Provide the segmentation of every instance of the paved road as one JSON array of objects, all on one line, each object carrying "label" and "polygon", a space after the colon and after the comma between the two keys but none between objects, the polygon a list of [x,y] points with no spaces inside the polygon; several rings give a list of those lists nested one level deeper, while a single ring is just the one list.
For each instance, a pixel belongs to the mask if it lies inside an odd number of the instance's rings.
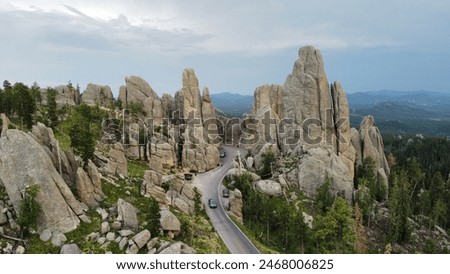
[{"label": "paved road", "polygon": [[[222,187],[221,182],[226,173],[231,167],[231,163],[238,153],[238,149],[234,147],[223,147],[226,152],[226,157],[222,159],[222,166],[203,174],[198,174],[197,177],[198,183],[203,193],[202,198],[207,212],[214,227],[232,254],[260,254],[258,250],[251,242],[230,219],[227,215],[222,204],[227,204],[227,199],[222,198]],[[207,200],[211,198],[215,199],[219,204],[216,209],[209,208]],[[241,148],[241,154],[245,155],[245,150]]]}]

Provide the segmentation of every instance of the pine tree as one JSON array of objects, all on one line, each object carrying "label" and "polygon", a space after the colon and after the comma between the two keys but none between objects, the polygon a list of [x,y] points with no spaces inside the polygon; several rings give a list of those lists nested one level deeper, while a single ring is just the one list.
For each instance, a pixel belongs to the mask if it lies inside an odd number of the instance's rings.
[{"label": "pine tree", "polygon": [[391,240],[395,243],[402,243],[406,242],[409,238],[409,227],[408,218],[412,215],[411,204],[411,192],[407,173],[403,170],[397,171],[392,174],[391,179],[393,187],[389,199],[389,226],[390,236]]},{"label": "pine tree", "polygon": [[334,200],[330,193],[330,190],[332,182],[332,178],[331,178],[327,176],[324,183],[320,186],[317,188],[316,203],[320,213],[325,214],[332,205]]},{"label": "pine tree", "polygon": [[355,243],[355,251],[360,254],[368,253],[367,252],[367,233],[365,228],[363,224],[362,216],[360,208],[358,202],[356,202],[354,206],[355,226],[355,234],[356,238]]},{"label": "pine tree", "polygon": [[352,209],[343,198],[337,196],[331,208],[327,211],[325,215],[317,215],[314,221],[313,228],[313,236],[316,246],[316,252],[325,254],[344,253],[348,253],[350,254],[355,252],[355,243],[356,239],[355,230],[355,222],[352,217]]},{"label": "pine tree", "polygon": [[55,89],[51,88],[47,88],[47,118],[49,121],[49,126],[54,129],[58,123],[57,108],[56,97],[57,99],[57,92]]},{"label": "pine tree", "polygon": [[160,209],[158,201],[154,198],[149,196],[148,215],[147,213],[148,228],[152,236],[155,237],[159,235],[159,231],[161,227],[160,220],[161,216],[160,213]]},{"label": "pine tree", "polygon": [[14,93],[14,98],[15,100],[14,107],[19,117],[24,125],[29,129],[32,127],[34,114],[36,110],[36,101],[32,96],[30,90],[27,86],[22,83],[15,83],[13,87]]}]

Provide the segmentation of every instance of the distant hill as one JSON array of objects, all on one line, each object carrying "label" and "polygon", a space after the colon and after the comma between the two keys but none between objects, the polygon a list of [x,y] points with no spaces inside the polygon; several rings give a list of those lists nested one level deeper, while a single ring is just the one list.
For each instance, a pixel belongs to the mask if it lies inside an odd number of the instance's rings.
[{"label": "distant hill", "polygon": [[247,95],[235,94],[237,93],[224,92],[226,93],[211,94],[212,101],[215,108],[219,109],[229,116],[234,117],[241,117],[245,113],[249,112],[253,103],[253,96]]},{"label": "distant hill", "polygon": [[[350,120],[353,127],[358,127],[363,117],[367,115],[371,115],[375,117],[376,123],[383,134],[420,134],[432,136],[439,136],[443,137],[450,136],[450,93],[427,91],[404,91],[380,90],[347,94],[351,115]],[[249,112],[253,103],[253,96],[226,92],[211,95],[214,106],[222,111],[227,115],[233,117],[239,117],[243,114]]]},{"label": "distant hill", "polygon": [[384,134],[419,134],[435,136],[450,136],[450,93],[426,91],[400,91],[383,90],[379,91],[361,92],[347,95],[351,111],[351,125],[357,128],[363,116],[367,115],[371,115],[375,117],[376,123],[380,129]]},{"label": "distant hill", "polygon": [[450,93],[429,91],[403,91],[382,90],[378,91],[359,92],[351,94],[347,94],[349,104],[352,109],[358,109],[371,107],[383,103],[387,102],[413,106],[421,109],[439,112],[445,112],[450,113]]}]

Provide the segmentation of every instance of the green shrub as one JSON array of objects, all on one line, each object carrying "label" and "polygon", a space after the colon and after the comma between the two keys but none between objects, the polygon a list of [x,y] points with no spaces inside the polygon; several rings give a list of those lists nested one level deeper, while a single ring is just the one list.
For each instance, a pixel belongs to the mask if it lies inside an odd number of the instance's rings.
[{"label": "green shrub", "polygon": [[25,190],[25,194],[20,206],[19,212],[18,223],[25,231],[30,228],[37,229],[37,219],[42,210],[41,206],[36,199],[37,196],[40,190],[40,185],[33,185]]}]

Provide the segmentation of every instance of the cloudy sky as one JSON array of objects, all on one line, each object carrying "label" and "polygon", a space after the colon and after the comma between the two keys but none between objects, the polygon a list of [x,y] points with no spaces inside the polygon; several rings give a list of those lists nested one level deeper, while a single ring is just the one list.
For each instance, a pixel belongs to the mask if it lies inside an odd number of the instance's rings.
[{"label": "cloudy sky", "polygon": [[213,93],[232,92],[251,95],[257,86],[268,83],[282,84],[292,69],[299,47],[310,44],[319,48],[324,58],[329,81],[340,80],[347,92],[387,89],[398,90],[419,90],[450,91],[450,1],[444,0],[387,0],[371,1],[367,0],[281,1],[262,0],[246,1],[235,0],[221,1],[201,0],[197,1],[95,0],[35,0],[0,0],[0,80],[30,84],[35,81],[43,87],[65,84],[69,81],[80,84],[82,91],[89,82],[110,85],[116,95],[127,75],[139,75],[148,81],[158,94],[165,92],[173,93],[181,88],[181,73],[184,68],[194,68],[202,86],[208,86]]}]

